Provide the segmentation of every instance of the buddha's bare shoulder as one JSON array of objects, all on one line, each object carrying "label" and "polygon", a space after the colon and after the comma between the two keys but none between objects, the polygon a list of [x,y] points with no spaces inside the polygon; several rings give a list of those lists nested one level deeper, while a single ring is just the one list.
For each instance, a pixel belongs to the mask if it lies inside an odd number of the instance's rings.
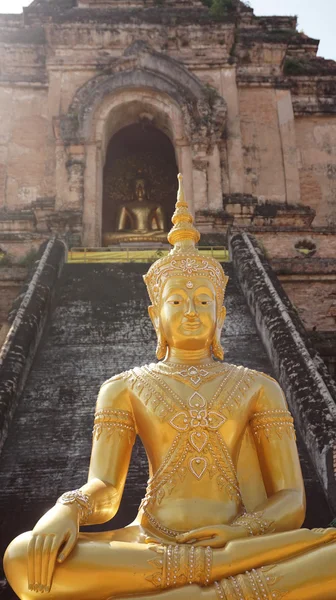
[{"label": "buddha's bare shoulder", "polygon": [[100,408],[110,407],[124,409],[125,405],[129,404],[129,398],[130,380],[132,375],[132,371],[126,371],[115,375],[108,379],[101,385],[97,401],[97,406]]},{"label": "buddha's bare shoulder", "polygon": [[246,388],[253,392],[262,389],[264,389],[271,393],[282,394],[282,391],[278,383],[274,378],[267,374],[241,365],[237,365],[229,363],[222,363],[222,367],[223,373],[230,371],[232,378],[237,379],[237,381],[242,380],[243,384],[245,384]]}]

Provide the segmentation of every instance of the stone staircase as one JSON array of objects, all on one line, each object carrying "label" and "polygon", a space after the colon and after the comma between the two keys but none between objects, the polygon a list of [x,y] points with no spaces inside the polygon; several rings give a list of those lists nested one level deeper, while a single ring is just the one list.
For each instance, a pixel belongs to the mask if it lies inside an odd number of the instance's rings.
[{"label": "stone staircase", "polygon": [[[64,491],[77,488],[86,481],[91,447],[91,434],[95,401],[100,384],[106,379],[123,370],[155,360],[155,335],[147,313],[148,297],[141,277],[149,267],[143,264],[107,265],[85,264],[66,264],[64,268],[58,287],[50,320],[14,417],[0,460],[0,552],[2,553],[10,540],[22,531],[32,528],[38,519]],[[230,278],[226,298],[228,313],[223,337],[226,361],[240,364],[272,374],[272,367],[268,359],[248,307],[236,282],[232,265],[228,262],[224,267]],[[144,493],[147,477],[146,457],[139,441],[135,447],[120,511],[113,521],[95,529],[108,529],[121,527],[132,520]],[[299,439],[299,448],[306,486],[308,505],[306,525],[312,527],[324,527],[330,522],[331,516],[322,490],[303,443]],[[4,599],[12,599],[13,595],[0,573],[0,596]]]}]

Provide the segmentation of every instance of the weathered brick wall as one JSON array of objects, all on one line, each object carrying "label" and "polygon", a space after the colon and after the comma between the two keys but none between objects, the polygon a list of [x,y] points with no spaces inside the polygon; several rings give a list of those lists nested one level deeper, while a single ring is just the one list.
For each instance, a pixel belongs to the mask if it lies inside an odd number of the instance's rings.
[{"label": "weathered brick wall", "polygon": [[274,89],[264,88],[248,88],[239,88],[239,102],[245,178],[245,187],[244,192],[274,200],[285,200],[285,183],[281,142],[278,120],[276,95]]},{"label": "weathered brick wall", "polygon": [[336,116],[310,116],[296,118],[296,132],[299,160],[301,188],[301,201],[317,210],[314,225],[336,225]]},{"label": "weathered brick wall", "polygon": [[[264,231],[259,230],[256,236],[265,250],[269,259],[292,258],[296,258],[300,256],[295,246],[298,242],[306,240],[316,245],[316,251],[314,257],[324,259],[335,259],[336,255],[336,236],[331,230],[327,231],[326,228],[316,228],[309,230],[297,230],[293,229],[289,231],[284,228],[277,231],[272,230],[268,231],[266,226]],[[301,260],[306,260],[303,256]]]},{"label": "weathered brick wall", "polygon": [[336,328],[336,258],[323,259],[315,256],[307,257],[298,254],[295,258],[271,259],[272,266],[291,301],[308,331],[325,332],[335,332]]},{"label": "weathered brick wall", "polygon": [[313,280],[295,281],[286,280],[282,282],[283,287],[297,311],[305,326],[308,330],[327,331],[335,331],[336,327],[336,278],[332,281],[323,281],[323,276],[321,276],[322,281]]},{"label": "weathered brick wall", "polygon": [[[7,210],[18,209],[27,209],[38,197],[51,196],[55,193],[55,148],[50,119],[48,113],[48,99],[47,90],[28,86],[24,89],[13,87],[0,87],[0,208],[5,206]],[[20,228],[25,230],[31,229],[32,225],[29,221],[22,221]],[[6,222],[6,230],[11,229],[10,222]],[[13,223],[13,227],[17,232],[18,224]]]}]

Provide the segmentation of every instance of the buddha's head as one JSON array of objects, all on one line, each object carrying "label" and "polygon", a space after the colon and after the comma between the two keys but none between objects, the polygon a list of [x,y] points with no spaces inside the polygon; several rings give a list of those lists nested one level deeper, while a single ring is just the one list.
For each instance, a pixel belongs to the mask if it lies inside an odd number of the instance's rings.
[{"label": "buddha's head", "polygon": [[175,212],[172,218],[173,227],[168,235],[168,240],[173,247],[168,256],[161,258],[152,265],[144,278],[152,304],[149,308],[149,314],[156,331],[158,340],[157,357],[160,361],[166,356],[167,348],[177,348],[181,350],[200,350],[206,348],[211,349],[214,356],[222,360],[224,355],[220,341],[220,337],[226,313],[223,303],[225,290],[228,279],[218,261],[213,258],[201,256],[196,246],[201,236],[193,224],[193,220],[184,197],[181,174],[179,177],[179,189]]},{"label": "buddha's head", "polygon": [[135,180],[135,197],[137,201],[141,202],[147,199],[146,187],[146,183],[145,179],[141,170],[139,170],[137,174],[137,176]]}]

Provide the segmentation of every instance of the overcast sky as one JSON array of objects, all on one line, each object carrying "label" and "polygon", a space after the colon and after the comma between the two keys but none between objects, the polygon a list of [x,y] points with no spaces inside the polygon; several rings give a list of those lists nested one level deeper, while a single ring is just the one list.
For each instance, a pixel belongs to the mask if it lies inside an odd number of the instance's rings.
[{"label": "overcast sky", "polygon": [[[336,0],[251,0],[251,5],[254,9],[256,15],[298,15],[299,19],[299,30],[303,30],[307,35],[321,40],[319,55],[336,60],[336,40],[335,36],[336,16]],[[21,12],[23,6],[30,5],[30,0],[0,0],[0,13],[12,12]]]}]

